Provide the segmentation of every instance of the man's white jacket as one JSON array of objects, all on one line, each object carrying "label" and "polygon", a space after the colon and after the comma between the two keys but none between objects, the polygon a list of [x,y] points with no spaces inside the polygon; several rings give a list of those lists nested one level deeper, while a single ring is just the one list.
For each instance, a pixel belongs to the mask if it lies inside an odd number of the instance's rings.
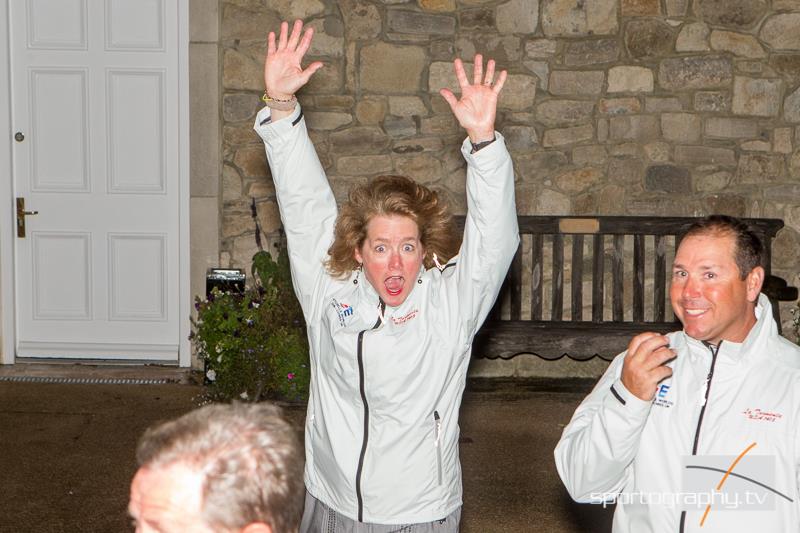
[{"label": "man's white jacket", "polygon": [[[800,349],[778,334],[768,298],[761,294],[756,309],[757,322],[742,344],[722,341],[717,349],[678,332],[667,335],[678,356],[670,364],[674,375],[660,384],[653,401],[642,401],[626,390],[620,379],[624,353],[616,358],[588,397],[580,404],[555,450],[556,468],[570,495],[579,502],[617,501],[612,530],[616,533],[713,532],[766,532],[784,533],[800,531]],[[761,501],[771,510],[755,510]],[[695,504],[683,513],[683,505]]]},{"label": "man's white jacket", "polygon": [[337,213],[335,200],[308,134],[299,105],[290,117],[271,123],[268,108],[258,113],[255,129],[264,141],[287,239],[294,286],[307,322],[312,376],[305,435],[306,454],[305,483],[310,494],[351,519],[370,523],[397,524],[426,522],[442,519],[461,505],[462,490],[458,446],[458,415],[474,335],[491,308],[519,242],[515,205],[512,163],[500,134],[495,142],[472,155],[467,140],[461,149],[467,162],[467,218],[461,250],[443,269],[421,270],[407,299],[399,307],[385,307],[375,290],[357,273],[342,281],[331,278],[324,267]]}]

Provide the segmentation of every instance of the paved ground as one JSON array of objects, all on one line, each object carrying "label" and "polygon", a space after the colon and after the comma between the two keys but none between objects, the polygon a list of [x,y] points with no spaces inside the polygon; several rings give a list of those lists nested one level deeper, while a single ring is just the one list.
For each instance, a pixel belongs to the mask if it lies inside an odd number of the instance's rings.
[{"label": "paved ground", "polygon": [[[109,532],[132,531],[126,513],[129,481],[135,469],[133,453],[138,435],[154,421],[175,417],[193,408],[200,387],[187,384],[65,384],[0,381],[0,532]],[[593,506],[573,505],[560,484],[552,461],[552,450],[564,425],[587,389],[587,382],[481,380],[471,382],[461,413],[462,439],[461,450],[465,495],[463,533],[526,532],[568,533],[610,531],[610,512]],[[300,427],[305,412],[295,407],[288,414]]]}]

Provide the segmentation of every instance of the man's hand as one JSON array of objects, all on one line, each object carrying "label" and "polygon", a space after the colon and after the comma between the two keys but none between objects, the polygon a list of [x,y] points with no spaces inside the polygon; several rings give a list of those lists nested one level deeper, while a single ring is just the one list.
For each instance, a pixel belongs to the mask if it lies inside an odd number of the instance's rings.
[{"label": "man's hand", "polygon": [[676,353],[668,347],[669,341],[667,337],[656,333],[648,332],[637,335],[630,341],[623,365],[621,380],[626,389],[637,397],[645,401],[651,401],[655,395],[658,383],[672,375],[672,369],[664,364],[676,357]]},{"label": "man's hand", "polygon": [[450,89],[440,89],[441,96],[447,101],[460,125],[466,130],[471,141],[475,143],[490,140],[494,137],[494,126],[498,97],[508,75],[505,70],[501,71],[496,81],[494,81],[495,69],[495,60],[489,60],[486,67],[486,75],[483,74],[483,58],[479,53],[474,56],[473,83],[469,83],[462,61],[458,58],[454,62],[454,68],[461,92],[461,99],[457,99]]},{"label": "man's hand", "polygon": [[[301,87],[305,85],[313,74],[323,66],[322,62],[313,62],[306,69],[302,69],[301,62],[311,43],[314,33],[313,28],[309,28],[301,35],[303,24],[301,20],[296,20],[293,25],[291,35],[289,35],[287,22],[281,22],[280,33],[276,44],[276,37],[274,32],[268,33],[268,43],[264,71],[264,77],[266,92],[271,98],[279,100],[289,100]],[[281,118],[291,113],[273,110],[273,118]]]}]

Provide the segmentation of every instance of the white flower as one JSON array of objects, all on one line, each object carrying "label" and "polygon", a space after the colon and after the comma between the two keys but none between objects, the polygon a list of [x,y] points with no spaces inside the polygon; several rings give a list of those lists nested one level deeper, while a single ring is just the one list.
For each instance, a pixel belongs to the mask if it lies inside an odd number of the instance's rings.
[{"label": "white flower", "polygon": [[217,360],[218,363],[221,363],[222,359],[222,355],[219,355],[216,360]]},{"label": "white flower", "polygon": [[209,381],[215,381],[216,379],[216,374],[215,370],[211,369],[207,371],[206,376],[207,377]]},{"label": "white flower", "polygon": [[240,398],[244,400],[247,400],[248,398],[249,397],[247,392],[245,391],[240,394]]},{"label": "white flower", "polygon": [[252,307],[256,309],[260,307],[260,303],[256,302],[253,302],[252,305]]},{"label": "white flower", "polygon": [[221,344],[217,344],[215,349],[216,351],[216,353],[220,354],[223,350],[222,346]]}]

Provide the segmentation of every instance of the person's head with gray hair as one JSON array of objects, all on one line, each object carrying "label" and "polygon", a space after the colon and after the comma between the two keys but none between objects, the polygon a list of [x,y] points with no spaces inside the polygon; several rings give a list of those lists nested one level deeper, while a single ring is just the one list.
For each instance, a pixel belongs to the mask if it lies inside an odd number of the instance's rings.
[{"label": "person's head with gray hair", "polygon": [[216,404],[203,407],[174,420],[161,423],[147,430],[140,440],[137,450],[138,470],[132,482],[129,511],[135,522],[137,532],[184,533],[236,532],[251,533],[295,533],[298,529],[304,502],[303,461],[296,432],[284,419],[279,408],[269,404],[235,404]]}]

